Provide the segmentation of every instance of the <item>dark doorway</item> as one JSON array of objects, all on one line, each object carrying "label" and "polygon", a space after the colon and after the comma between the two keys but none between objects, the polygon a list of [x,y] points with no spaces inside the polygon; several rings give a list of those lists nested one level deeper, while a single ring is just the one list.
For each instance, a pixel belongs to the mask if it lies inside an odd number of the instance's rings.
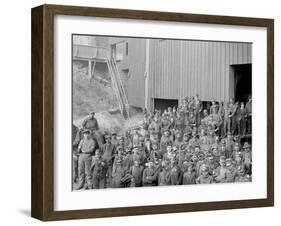
[{"label": "dark doorway", "polygon": [[154,98],[154,109],[157,110],[161,110],[161,112],[163,112],[169,107],[173,107],[171,108],[176,107],[177,109],[178,105],[178,100],[176,99],[162,99]]},{"label": "dark doorway", "polygon": [[238,65],[232,65],[234,77],[234,93],[235,101],[243,102],[246,103],[249,97],[252,93],[252,64],[242,64]]}]

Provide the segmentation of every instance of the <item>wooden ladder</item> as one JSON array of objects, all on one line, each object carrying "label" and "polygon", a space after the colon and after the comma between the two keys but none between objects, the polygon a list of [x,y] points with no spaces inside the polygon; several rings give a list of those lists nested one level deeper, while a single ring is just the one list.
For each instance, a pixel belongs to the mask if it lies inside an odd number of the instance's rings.
[{"label": "wooden ladder", "polygon": [[107,63],[111,77],[112,86],[115,94],[117,98],[119,108],[121,113],[124,118],[125,119],[126,119],[130,118],[129,109],[129,105],[127,96],[124,89],[120,74],[115,60],[114,59],[108,60],[110,59],[107,59]]}]

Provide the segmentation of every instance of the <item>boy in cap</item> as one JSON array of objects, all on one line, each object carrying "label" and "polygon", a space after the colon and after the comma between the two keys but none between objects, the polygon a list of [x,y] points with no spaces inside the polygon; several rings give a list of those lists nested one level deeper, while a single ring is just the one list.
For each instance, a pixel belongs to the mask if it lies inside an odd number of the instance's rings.
[{"label": "boy in cap", "polygon": [[212,103],[210,109],[210,114],[216,114],[218,111],[218,107],[219,107],[215,100],[213,98]]},{"label": "boy in cap", "polygon": [[154,183],[156,183],[157,175],[155,174],[155,170],[153,161],[150,159],[149,159],[147,164],[147,168],[144,169],[143,174],[143,178],[142,183],[143,181],[143,186],[153,186],[157,185]]},{"label": "boy in cap", "polygon": [[249,97],[247,104],[246,102],[246,126],[247,124],[246,129],[247,127],[246,132],[247,134],[251,134],[252,132],[252,98],[250,94]]},{"label": "boy in cap", "polygon": [[179,167],[182,167],[182,165],[184,161],[184,159],[185,161],[187,157],[187,153],[188,147],[185,146],[185,144],[182,144],[179,149],[179,150],[176,154],[176,159]]},{"label": "boy in cap", "polygon": [[130,147],[126,147],[125,151],[125,155],[123,161],[123,167],[127,170],[131,169],[130,168],[134,163],[134,157],[132,151]]},{"label": "boy in cap", "polygon": [[162,167],[159,174],[158,181],[158,186],[165,186],[170,185],[170,176],[169,165],[168,161],[163,160],[161,164]]},{"label": "boy in cap", "polygon": [[192,163],[187,161],[184,161],[183,164],[183,179],[182,184],[184,185],[191,184],[195,184],[196,182],[196,174]]},{"label": "boy in cap", "polygon": [[117,146],[116,151],[116,152],[113,163],[113,167],[112,172],[114,171],[116,166],[117,166],[117,161],[121,159],[122,161],[124,157],[124,151],[122,147],[121,146]]},{"label": "boy in cap", "polygon": [[200,101],[199,94],[196,94],[194,100],[194,111],[196,119],[196,124],[197,126],[200,125],[201,119],[201,112],[203,107],[202,106],[202,102]]},{"label": "boy in cap", "polygon": [[118,145],[117,134],[115,130],[112,130],[111,135],[111,142],[115,147],[115,149]]},{"label": "boy in cap", "polygon": [[180,131],[181,132],[183,132],[184,128],[185,128],[184,123],[184,117],[182,113],[181,112],[177,112],[175,121],[175,125],[174,129],[176,129]]},{"label": "boy in cap", "polygon": [[165,152],[166,154],[167,146],[174,144],[173,143],[173,141],[171,137],[170,138],[171,134],[169,130],[165,130],[163,136],[161,138],[160,143],[160,147],[161,153],[163,156]]},{"label": "boy in cap", "polygon": [[181,171],[178,165],[177,166],[177,162],[176,158],[171,158],[170,163],[170,177],[171,185],[179,185],[181,181],[182,175],[181,176]]},{"label": "boy in cap", "polygon": [[163,156],[163,160],[171,161],[170,160],[170,159],[175,157],[175,152],[174,154],[173,147],[169,145],[167,147],[167,151]]},{"label": "boy in cap", "polygon": [[233,164],[232,159],[228,158],[227,160],[226,158],[226,168],[227,166],[226,175],[226,182],[230,183],[234,182],[237,175],[237,171],[234,165]]},{"label": "boy in cap", "polygon": [[129,172],[130,175],[132,175],[131,186],[132,187],[141,187],[142,185],[142,179],[143,169],[144,169],[142,165],[141,167],[139,160],[135,160],[134,163],[134,165],[130,167]]},{"label": "boy in cap", "polygon": [[203,164],[205,165],[202,165],[201,175],[196,179],[196,184],[209,184],[213,183],[213,177],[209,174],[209,170],[207,165]]},{"label": "boy in cap", "polygon": [[107,165],[106,161],[103,160],[101,151],[98,149],[97,149],[91,165],[91,170],[93,177],[93,187],[94,189],[98,189],[105,188],[106,186],[106,181]]},{"label": "boy in cap", "polygon": [[249,175],[253,174],[252,173],[252,153],[250,144],[247,142],[245,142],[243,146],[243,153],[242,153],[244,161],[245,173]]},{"label": "boy in cap", "polygon": [[158,144],[159,143],[153,142],[151,146],[152,149],[148,155],[148,158],[150,158],[154,160],[157,159],[162,159],[163,156],[159,153]]},{"label": "boy in cap", "polygon": [[196,117],[193,112],[192,110],[190,113],[189,111],[189,116],[188,120],[189,122],[189,126],[193,129],[196,125]]},{"label": "boy in cap", "polygon": [[232,148],[234,143],[232,133],[229,131],[227,134],[227,138],[225,139],[226,153],[226,158],[231,158],[232,156],[232,150],[233,152]]},{"label": "boy in cap", "polygon": [[241,134],[243,137],[246,133],[246,119],[247,111],[245,107],[244,102],[241,102],[240,107],[240,123],[241,133],[238,134]]},{"label": "boy in cap", "polygon": [[201,168],[202,166],[205,162],[205,155],[201,150],[197,155],[198,161],[196,162],[196,166],[195,170],[196,174],[196,177],[199,177],[201,174]]},{"label": "boy in cap", "polygon": [[218,183],[222,183],[226,182],[226,174],[227,170],[226,165],[226,160],[225,156],[221,156],[219,161],[219,165],[215,170],[215,175],[214,180]]},{"label": "boy in cap", "polygon": [[106,134],[105,137],[105,139],[106,143],[101,146],[100,149],[102,153],[102,157],[105,162],[106,162],[107,168],[107,173],[106,173],[109,180],[109,184],[111,184],[111,178],[113,163],[114,158],[115,154],[115,146],[111,143],[111,139],[110,135]]},{"label": "boy in cap", "polygon": [[173,146],[176,146],[179,150],[181,143],[182,145],[182,136],[181,132],[177,131],[176,131],[175,135],[175,139],[173,143]]},{"label": "boy in cap", "polygon": [[121,159],[123,158],[118,158],[116,162],[116,165],[113,169],[112,176],[112,186],[115,188],[119,188],[124,187],[122,182],[122,178],[126,175],[126,171],[122,165],[123,160]]},{"label": "boy in cap", "polygon": [[192,132],[192,136],[190,140],[188,142],[191,147],[194,148],[197,146],[201,145],[200,144],[197,133],[194,129]]},{"label": "boy in cap", "polygon": [[251,177],[245,173],[244,167],[239,166],[238,169],[238,173],[236,179],[235,177],[235,182],[251,182]]},{"label": "boy in cap", "polygon": [[225,139],[222,139],[220,143],[219,148],[220,153],[222,156],[226,156],[226,144]]}]

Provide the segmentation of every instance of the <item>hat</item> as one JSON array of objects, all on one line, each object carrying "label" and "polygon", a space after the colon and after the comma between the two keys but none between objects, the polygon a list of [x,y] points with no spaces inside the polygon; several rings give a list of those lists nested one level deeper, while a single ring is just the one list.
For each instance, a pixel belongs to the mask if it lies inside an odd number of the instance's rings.
[{"label": "hat", "polygon": [[93,111],[90,112],[91,115],[96,113]]},{"label": "hat", "polygon": [[185,144],[181,144],[180,147],[181,150],[183,150],[187,148],[187,145]]},{"label": "hat", "polygon": [[152,145],[153,146],[154,145],[155,147],[155,144],[158,148],[158,143],[156,142],[152,142],[151,146]]},{"label": "hat", "polygon": [[112,137],[108,134],[105,134],[104,137],[106,139],[108,139]]},{"label": "hat", "polygon": [[168,132],[170,136],[171,133],[169,129],[165,129],[167,130],[164,130],[164,133]]},{"label": "hat", "polygon": [[85,128],[82,132],[83,134],[87,133],[88,135],[90,132],[90,130],[86,129]]},{"label": "hat", "polygon": [[181,132],[179,131],[177,131],[175,135],[178,137],[179,136],[181,136]]},{"label": "hat", "polygon": [[226,160],[226,165],[232,165],[233,161],[232,163],[232,159],[228,158]]},{"label": "hat", "polygon": [[247,142],[245,142],[243,146],[243,149],[250,148],[251,147],[249,143]]},{"label": "hat", "polygon": [[205,154],[201,151],[199,151],[197,155],[199,159],[200,157],[202,160],[205,156]]},{"label": "hat", "polygon": [[117,148],[117,151],[124,149],[120,146],[117,146],[116,150]]},{"label": "hat", "polygon": [[215,145],[212,145],[211,149],[214,150],[214,149],[218,149],[218,145],[214,144]]},{"label": "hat", "polygon": [[118,162],[119,164],[122,163],[122,158],[118,158],[117,160],[117,164]]},{"label": "hat", "polygon": [[121,135],[116,138],[119,140],[124,140],[124,136]]},{"label": "hat", "polygon": [[225,162],[226,158],[225,156],[224,156],[220,156],[220,160],[224,160]]},{"label": "hat", "polygon": [[235,142],[234,145],[234,147],[240,147],[239,143],[237,142]]},{"label": "hat", "polygon": [[204,172],[208,171],[208,166],[206,164],[202,164],[201,169],[202,172]]},{"label": "hat", "polygon": [[239,173],[244,172],[245,172],[245,170],[243,166],[238,166],[238,170],[237,168],[238,172],[241,172]]},{"label": "hat", "polygon": [[125,151],[127,152],[127,153],[132,151],[133,150],[129,147],[127,147]]}]

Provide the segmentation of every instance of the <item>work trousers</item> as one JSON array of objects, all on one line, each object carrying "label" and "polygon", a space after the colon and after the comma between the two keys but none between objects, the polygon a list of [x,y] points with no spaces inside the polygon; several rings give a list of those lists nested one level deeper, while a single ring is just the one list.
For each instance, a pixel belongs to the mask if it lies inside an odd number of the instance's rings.
[{"label": "work trousers", "polygon": [[94,173],[93,178],[93,188],[96,189],[101,189],[106,187],[106,176],[104,175],[97,174],[96,176]]},{"label": "work trousers", "polygon": [[79,183],[78,187],[79,189],[83,187],[91,188],[92,187],[91,176],[91,171],[92,155],[90,154],[81,153],[78,159],[78,171]]},{"label": "work trousers", "polygon": [[73,176],[73,180],[75,183],[78,178],[78,157],[79,159],[78,155],[74,154],[73,155],[73,162],[72,166],[73,170],[72,178]]}]

